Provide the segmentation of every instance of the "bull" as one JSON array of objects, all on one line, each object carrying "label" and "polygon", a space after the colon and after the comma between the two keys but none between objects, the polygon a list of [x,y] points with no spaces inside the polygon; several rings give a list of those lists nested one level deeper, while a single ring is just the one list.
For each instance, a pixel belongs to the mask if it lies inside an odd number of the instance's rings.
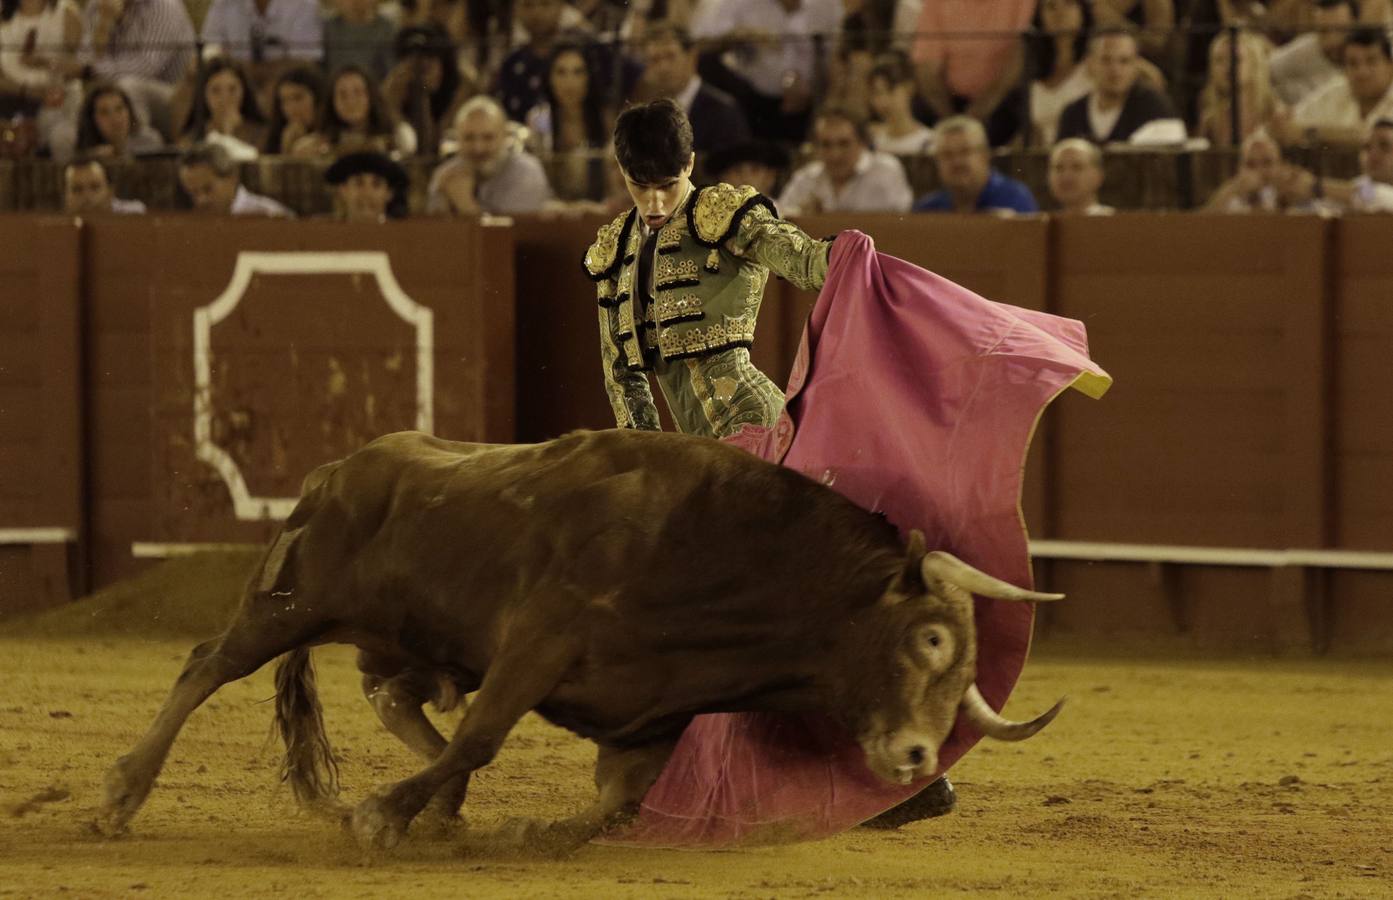
[{"label": "bull", "polygon": [[[236,615],[221,636],[195,647],[149,731],[109,770],[96,826],[108,835],[123,831],[147,797],[177,733],[192,712],[219,688],[278,657],[276,719],[287,749],[285,776],[304,807],[335,809],[336,778],[307,648],[332,641],[356,645],[366,693],[384,725],[429,762],[421,771],[364,799],[345,818],[361,845],[386,849],[401,840],[414,820],[450,821],[465,799],[470,773],[491,762],[513,725],[529,711],[598,744],[595,802],[575,816],[544,825],[528,822],[508,835],[534,849],[564,852],[631,819],[692,716],[717,711],[821,712],[858,740],[869,769],[887,782],[904,783],[935,773],[938,752],[960,714],[984,735],[1014,741],[1033,735],[1056,715],[1061,704],[1027,723],[1007,721],[989,706],[975,686],[976,646],[972,594],[1020,602],[1059,599],[1001,582],[940,551],[927,552],[922,533],[903,541],[891,523],[796,472],[716,441],[667,432],[581,431],[538,445],[468,445],[410,432],[387,435],[309,475],[299,501],[252,576]],[[421,711],[427,699],[446,705],[476,691],[452,737],[446,741]]]}]

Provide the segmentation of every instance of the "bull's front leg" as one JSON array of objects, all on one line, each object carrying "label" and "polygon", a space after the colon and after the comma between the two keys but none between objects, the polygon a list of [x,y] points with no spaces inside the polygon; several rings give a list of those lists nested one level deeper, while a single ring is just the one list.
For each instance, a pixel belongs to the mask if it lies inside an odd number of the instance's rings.
[{"label": "bull's front leg", "polygon": [[[364,695],[384,726],[404,744],[429,763],[436,761],[449,743],[424,714],[422,706],[433,700],[439,709],[448,710],[464,702],[456,686],[443,673],[409,670],[390,677],[369,673],[362,678]],[[466,773],[448,781],[430,801],[415,823],[414,833],[423,831],[439,835],[447,834],[463,824],[459,811],[467,794],[470,775]]]},{"label": "bull's front leg", "polygon": [[490,667],[476,696],[449,742],[430,765],[422,771],[379,792],[360,803],[354,811],[351,826],[361,846],[376,849],[389,849],[401,841],[411,822],[431,799],[448,786],[464,784],[471,773],[491,762],[512,727],[550,693],[579,653],[572,640],[552,634],[538,642],[521,642],[502,648]]},{"label": "bull's front leg", "polygon": [[663,770],[675,746],[676,741],[663,741],[652,744],[622,749],[601,746],[598,753],[595,776],[598,794],[593,804],[575,816],[545,824],[532,820],[514,820],[504,825],[498,836],[504,845],[527,853],[549,856],[561,856],[571,853],[590,840],[628,824],[637,816],[642,801]]}]

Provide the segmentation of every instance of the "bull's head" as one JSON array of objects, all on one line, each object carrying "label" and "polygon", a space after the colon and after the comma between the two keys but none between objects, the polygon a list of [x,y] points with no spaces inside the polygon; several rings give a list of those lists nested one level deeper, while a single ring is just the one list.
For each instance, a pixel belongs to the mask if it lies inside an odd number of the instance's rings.
[{"label": "bull's head", "polygon": [[870,769],[887,781],[905,783],[933,774],[938,768],[938,750],[947,738],[959,714],[984,735],[1003,740],[1022,740],[1035,734],[1055,717],[1064,701],[1029,722],[1011,722],[989,707],[976,686],[976,635],[972,594],[1001,600],[1040,601],[1061,599],[1063,595],[1026,591],[981,572],[943,551],[925,552],[923,535],[916,530],[911,536],[905,568],[882,595],[874,619],[876,663],[863,659],[865,676],[877,676],[873,694],[864,698],[869,711],[856,727]]}]

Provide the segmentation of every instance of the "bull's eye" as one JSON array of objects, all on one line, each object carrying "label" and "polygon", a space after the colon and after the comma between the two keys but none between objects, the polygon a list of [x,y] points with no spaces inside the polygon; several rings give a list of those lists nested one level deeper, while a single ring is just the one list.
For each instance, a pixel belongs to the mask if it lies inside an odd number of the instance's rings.
[{"label": "bull's eye", "polygon": [[931,668],[938,671],[946,669],[953,659],[953,635],[946,626],[939,624],[927,625],[919,631],[920,652],[927,660]]}]

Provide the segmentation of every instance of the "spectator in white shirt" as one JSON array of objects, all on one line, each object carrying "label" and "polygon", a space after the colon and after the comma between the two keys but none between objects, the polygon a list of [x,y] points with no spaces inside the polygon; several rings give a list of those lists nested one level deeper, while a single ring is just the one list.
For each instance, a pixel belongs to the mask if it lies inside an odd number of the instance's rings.
[{"label": "spectator in white shirt", "polygon": [[1306,170],[1292,166],[1286,167],[1279,188],[1285,200],[1291,204],[1309,203],[1321,209],[1370,213],[1393,213],[1393,118],[1376,120],[1370,128],[1360,153],[1361,175],[1352,180],[1325,179]]},{"label": "spectator in white shirt", "polygon": [[66,81],[63,73],[73,68],[74,53],[81,37],[82,26],[79,12],[70,0],[4,0],[0,5],[0,118],[18,113],[35,118],[40,146],[48,146],[55,132],[75,115],[81,96],[79,84]]},{"label": "spectator in white shirt", "polygon": [[1048,182],[1050,193],[1058,205],[1057,212],[1066,214],[1089,215],[1110,215],[1114,209],[1099,202],[1098,196],[1104,177],[1102,152],[1098,146],[1081,138],[1070,138],[1059,142],[1052,150],[1049,159]]},{"label": "spectator in white shirt", "polygon": [[915,74],[912,64],[901,52],[883,54],[871,69],[870,78],[869,104],[877,120],[869,126],[873,145],[876,150],[900,156],[918,156],[933,153],[933,130],[915,118],[912,110],[915,91]]},{"label": "spectator in white shirt", "polygon": [[796,171],[778,199],[778,206],[784,215],[810,214],[834,212],[907,212],[912,204],[913,193],[899,159],[884,152],[872,150],[866,124],[847,110],[825,106],[816,116],[813,127],[816,160]]},{"label": "spectator in white shirt", "polygon": [[252,193],[240,184],[239,165],[220,144],[204,143],[193,146],[181,157],[178,173],[180,184],[196,211],[207,214],[241,216],[260,216],[282,218],[294,217],[289,210],[274,199]]},{"label": "spectator in white shirt", "polygon": [[94,157],[71,161],[64,168],[64,211],[69,215],[78,215],[91,213],[144,214],[147,208],[140,201],[119,199],[114,196],[108,173],[103,163]]},{"label": "spectator in white shirt", "polygon": [[1380,119],[1393,118],[1393,53],[1386,33],[1376,29],[1361,29],[1351,34],[1343,49],[1343,77],[1307,97],[1295,110],[1291,118],[1280,125],[1284,142],[1291,143],[1301,140],[1358,145],[1374,122]]},{"label": "spectator in white shirt", "polygon": [[510,134],[507,115],[499,102],[486,95],[478,95],[465,102],[456,114],[455,131],[458,141],[458,152],[439,165],[432,174],[427,189],[426,213],[464,216],[525,214],[553,208],[555,197],[541,162],[517,144]]},{"label": "spectator in white shirt", "polygon": [[712,49],[701,61],[701,77],[742,104],[755,137],[801,142],[806,134],[810,109],[818,87],[818,77],[831,42],[820,37],[838,33],[843,14],[842,0],[720,0],[720,6],[693,22],[692,36]]},{"label": "spectator in white shirt", "polygon": [[1355,25],[1357,17],[1354,0],[1312,0],[1309,12],[1309,22],[1313,30],[1299,35],[1274,51],[1269,62],[1273,89],[1284,102],[1292,107],[1341,76],[1342,51],[1349,29]]},{"label": "spectator in white shirt", "polygon": [[1031,42],[1034,70],[1038,75],[1029,84],[1030,117],[1033,139],[1043,146],[1052,146],[1055,142],[1060,114],[1065,107],[1093,90],[1094,84],[1086,60],[1093,22],[1091,5],[1083,0],[1041,0],[1032,24],[1037,33]]},{"label": "spectator in white shirt", "polygon": [[1278,143],[1264,130],[1259,130],[1245,139],[1242,145],[1238,171],[1216,189],[1202,209],[1203,212],[1231,214],[1280,211],[1285,205],[1279,189],[1285,167]]}]

